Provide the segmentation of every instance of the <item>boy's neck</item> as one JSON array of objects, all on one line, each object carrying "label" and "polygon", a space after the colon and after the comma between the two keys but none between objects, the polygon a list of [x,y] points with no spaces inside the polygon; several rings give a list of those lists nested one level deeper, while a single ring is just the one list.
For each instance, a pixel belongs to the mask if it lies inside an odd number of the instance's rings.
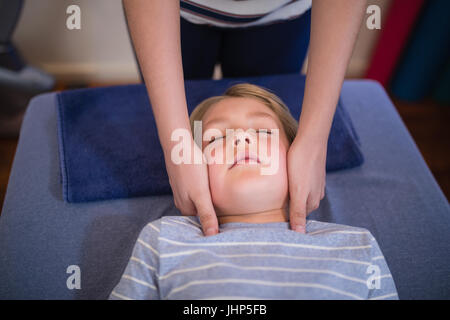
[{"label": "boy's neck", "polygon": [[235,222],[244,223],[260,223],[283,222],[289,222],[288,215],[286,208],[282,208],[278,209],[274,209],[260,212],[251,213],[231,215],[219,216],[218,219],[219,225],[222,224]]}]

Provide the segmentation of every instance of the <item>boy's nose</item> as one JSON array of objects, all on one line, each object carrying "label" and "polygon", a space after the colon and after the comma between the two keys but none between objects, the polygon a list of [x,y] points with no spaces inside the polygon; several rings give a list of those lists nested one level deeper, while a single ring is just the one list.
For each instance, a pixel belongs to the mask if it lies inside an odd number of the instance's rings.
[{"label": "boy's nose", "polygon": [[240,140],[245,140],[246,143],[249,144],[251,143],[251,141],[249,137],[237,137],[235,140],[235,144],[236,146],[242,141]]}]

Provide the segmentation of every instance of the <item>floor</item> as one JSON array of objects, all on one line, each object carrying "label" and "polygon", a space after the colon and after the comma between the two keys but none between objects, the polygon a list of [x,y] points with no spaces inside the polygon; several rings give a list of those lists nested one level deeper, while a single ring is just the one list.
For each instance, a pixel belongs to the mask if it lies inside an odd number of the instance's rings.
[{"label": "floor", "polygon": [[[437,181],[448,199],[450,196],[450,150],[449,146],[450,136],[450,106],[439,105],[431,101],[425,101],[418,103],[409,103],[400,101],[393,99],[395,105],[398,111]],[[16,138],[0,138],[0,207],[2,207],[5,194],[18,139]],[[56,88],[61,90],[61,87]]]}]

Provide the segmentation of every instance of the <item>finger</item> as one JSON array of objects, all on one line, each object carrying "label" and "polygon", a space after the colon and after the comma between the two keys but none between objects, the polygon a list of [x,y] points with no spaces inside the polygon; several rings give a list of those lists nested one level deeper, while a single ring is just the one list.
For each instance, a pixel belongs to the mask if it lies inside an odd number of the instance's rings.
[{"label": "finger", "polygon": [[177,209],[179,208],[179,205],[177,201],[177,199],[174,195],[173,200],[174,198],[174,204]]},{"label": "finger", "polygon": [[202,227],[205,236],[209,236],[214,235],[218,233],[218,221],[210,196],[206,195],[208,196],[203,196],[194,200],[194,203],[197,210],[197,214],[200,220]]},{"label": "finger", "polygon": [[306,226],[306,198],[304,197],[299,197],[297,198],[292,198],[291,197],[289,206],[290,210],[289,215],[290,213],[290,221],[291,229],[298,232],[302,233],[306,233],[305,224]]},{"label": "finger", "polygon": [[317,209],[319,207],[320,201],[319,197],[315,196],[314,194],[310,193],[309,197],[308,195],[307,206],[307,210],[306,215],[308,215],[313,211]]},{"label": "finger", "polygon": [[187,198],[188,199],[181,199],[178,195],[174,195],[174,201],[176,208],[180,211],[182,215],[188,216],[192,216],[196,215],[196,210],[194,204],[191,199]]},{"label": "finger", "polygon": [[324,198],[325,194],[325,184],[322,189],[321,194],[320,200],[322,200]]},{"label": "finger", "polygon": [[194,204],[191,200],[187,200],[189,201],[185,201],[182,205],[182,207],[180,210],[184,216],[195,216],[196,214],[196,208]]}]

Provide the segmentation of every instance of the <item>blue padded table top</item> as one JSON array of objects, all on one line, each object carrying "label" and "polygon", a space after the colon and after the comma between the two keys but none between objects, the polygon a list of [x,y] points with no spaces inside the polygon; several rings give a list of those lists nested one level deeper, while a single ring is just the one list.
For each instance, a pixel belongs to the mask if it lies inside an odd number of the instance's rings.
[{"label": "blue padded table top", "polygon": [[[59,176],[55,92],[38,96],[31,101],[24,120],[0,220],[0,299],[105,299],[118,281],[127,263],[137,236],[145,224],[164,215],[179,215],[171,196],[159,196],[70,204],[63,201]],[[368,228],[376,238],[389,265],[401,299],[450,299],[450,207],[394,107],[382,87],[375,82],[366,80],[352,80],[344,83],[341,95],[361,140],[365,162],[361,167],[327,174],[326,195],[318,209],[308,217],[317,220]],[[68,289],[66,283],[68,277],[67,268],[72,265],[80,266],[81,273],[81,289]]]}]

